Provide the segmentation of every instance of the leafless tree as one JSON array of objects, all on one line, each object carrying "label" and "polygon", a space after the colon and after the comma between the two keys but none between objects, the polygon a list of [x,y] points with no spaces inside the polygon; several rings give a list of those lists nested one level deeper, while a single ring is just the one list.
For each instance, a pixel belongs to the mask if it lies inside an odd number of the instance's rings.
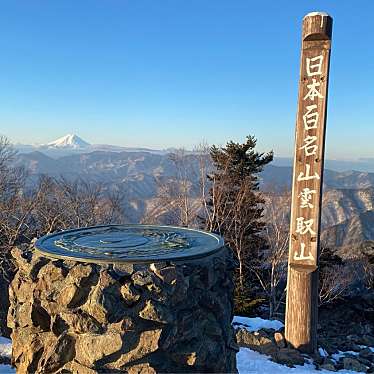
[{"label": "leafless tree", "polygon": [[55,178],[48,176],[41,176],[34,187],[27,184],[27,174],[24,169],[14,165],[16,153],[9,142],[5,137],[0,137],[0,245],[2,249],[1,253],[6,253],[13,245],[24,242],[30,242],[33,237],[68,228],[78,227],[117,222],[120,223],[124,222],[123,197],[120,193],[111,191],[102,184],[95,181],[88,181],[81,179],[69,180],[63,177]]},{"label": "leafless tree", "polygon": [[201,217],[206,218],[208,222],[204,225],[211,227],[213,222],[210,222],[210,210],[208,206],[209,194],[212,184],[208,177],[213,171],[213,165],[212,160],[210,154],[210,147],[207,142],[203,141],[194,150],[198,158],[199,168],[199,196],[201,208]]},{"label": "leafless tree", "polygon": [[266,223],[264,233],[268,247],[257,260],[257,264],[252,267],[254,273],[267,296],[269,303],[269,319],[274,318],[280,306],[284,299],[286,291],[287,265],[287,261],[289,237],[289,212],[291,197],[290,191],[286,189],[282,192],[267,192],[265,199],[265,206],[264,215]]},{"label": "leafless tree", "polygon": [[261,212],[257,209],[253,209],[253,204],[247,203],[252,200],[255,193],[260,200],[261,193],[253,191],[252,182],[251,177],[245,177],[233,188],[230,174],[223,169],[218,180],[213,174],[211,182],[211,191],[210,193],[211,203],[208,207],[209,202],[204,205],[207,206],[206,215],[206,230],[213,232],[222,232],[224,226],[225,238],[226,242],[235,252],[239,263],[238,272],[239,286],[244,287],[246,274],[246,270],[252,268],[253,260],[257,258],[258,244],[254,239],[250,244],[248,241],[248,232],[253,226],[253,222],[261,218]]},{"label": "leafless tree", "polygon": [[[187,227],[197,227],[199,224],[198,218],[203,205],[202,200],[199,195],[199,189],[194,181],[198,181],[201,190],[201,179],[202,171],[200,167],[203,167],[202,160],[203,156],[196,151],[192,153],[188,153],[183,149],[178,149],[169,155],[170,160],[173,162],[175,174],[167,178],[160,179],[158,182],[158,193],[146,215],[141,223],[164,223]],[[204,175],[205,180],[207,175]]]},{"label": "leafless tree", "polygon": [[366,256],[362,258],[362,266],[364,277],[365,285],[367,289],[369,289],[373,290],[374,288],[374,265],[373,258],[370,262],[370,259]]},{"label": "leafless tree", "polygon": [[328,269],[325,269],[320,272],[319,293],[319,306],[331,303],[337,299],[345,295],[350,288],[353,282],[354,278],[354,274],[352,274],[352,269],[348,266],[332,264]]},{"label": "leafless tree", "polygon": [[122,208],[123,202],[123,196],[117,192],[112,192],[106,191],[103,184],[95,182],[89,182],[81,179],[69,180],[62,177],[58,178],[54,178],[47,176],[42,176],[36,189],[39,195],[38,204],[35,208],[33,214],[38,235],[49,233],[59,230],[71,228],[76,228],[109,223],[122,223],[124,220],[124,213]]},{"label": "leafless tree", "polygon": [[10,246],[14,245],[20,236],[25,233],[28,223],[29,216],[35,203],[31,201],[25,202],[24,188],[27,175],[24,168],[12,166],[12,164],[16,155],[15,151],[5,136],[0,136],[0,242],[2,246]]},{"label": "leafless tree", "polygon": [[354,285],[357,280],[362,278],[363,268],[362,262],[355,259],[343,260],[335,253],[336,249],[332,249],[327,247],[321,247],[320,254],[319,277],[319,305],[324,305],[329,304],[342,297],[347,296],[350,291],[352,291]]}]

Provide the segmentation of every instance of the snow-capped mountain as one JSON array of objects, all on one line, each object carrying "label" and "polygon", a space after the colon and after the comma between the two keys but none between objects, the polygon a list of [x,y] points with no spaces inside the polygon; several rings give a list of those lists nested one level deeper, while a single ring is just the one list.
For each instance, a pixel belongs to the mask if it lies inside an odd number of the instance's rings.
[{"label": "snow-capped mountain", "polygon": [[67,149],[85,149],[91,146],[90,145],[90,144],[78,136],[74,134],[69,134],[55,140],[43,146],[45,146],[49,148]]},{"label": "snow-capped mountain", "polygon": [[115,145],[103,144],[91,144],[74,134],[69,134],[45,144],[37,144],[33,145],[23,144],[15,144],[15,149],[20,153],[40,152],[51,157],[56,158],[74,154],[88,153],[96,151],[111,152],[145,152],[163,155],[168,154],[174,150],[172,149],[166,149],[162,150],[154,149],[150,149],[142,147],[127,147]]},{"label": "snow-capped mountain", "polygon": [[[14,144],[14,148],[20,153],[28,153],[37,151],[54,158],[75,154],[88,153],[97,151],[110,152],[144,152],[161,155],[167,155],[178,150],[178,148],[157,149],[153,149],[142,147],[133,147],[105,144],[91,144],[81,138],[75,134],[69,134],[46,144]],[[353,170],[361,172],[365,172],[374,173],[374,158],[365,158],[367,159],[337,160],[333,160],[329,159],[325,160],[325,168],[339,172],[346,172],[347,177],[351,174]],[[292,167],[293,159],[289,158],[276,157],[272,164],[273,166],[288,167]],[[291,177],[282,173],[282,175],[286,178],[282,186],[286,185],[289,181]],[[371,186],[371,184],[367,185],[360,185],[360,188],[365,188]],[[193,151],[183,150],[187,154],[193,154]],[[337,183],[336,189],[340,187],[340,183]],[[364,182],[367,178],[363,177]],[[343,188],[351,188],[347,186]]]}]

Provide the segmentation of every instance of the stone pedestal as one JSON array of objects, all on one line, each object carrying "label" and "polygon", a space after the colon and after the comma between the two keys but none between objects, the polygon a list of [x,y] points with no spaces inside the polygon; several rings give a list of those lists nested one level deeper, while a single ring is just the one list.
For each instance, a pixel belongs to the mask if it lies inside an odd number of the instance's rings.
[{"label": "stone pedestal", "polygon": [[32,250],[25,252],[16,248],[12,252],[19,269],[10,287],[10,308],[8,316],[8,326],[12,329],[13,353],[12,361],[20,374],[74,373],[79,374],[108,373],[203,373],[235,373],[237,348],[231,324],[233,315],[232,295],[233,291],[232,273],[234,266],[231,251],[224,247],[215,253],[201,258],[182,261],[164,261],[140,264],[101,264],[80,262],[69,259],[49,259]]}]

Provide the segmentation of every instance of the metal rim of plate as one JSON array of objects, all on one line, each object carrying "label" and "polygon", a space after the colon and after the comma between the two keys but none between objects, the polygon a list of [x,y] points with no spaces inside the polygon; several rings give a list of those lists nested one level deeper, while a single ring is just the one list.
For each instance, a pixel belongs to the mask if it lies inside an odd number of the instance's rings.
[{"label": "metal rim of plate", "polygon": [[215,234],[199,230],[181,227],[170,226],[130,224],[126,225],[111,224],[107,225],[94,226],[62,231],[44,236],[37,240],[34,245],[36,251],[45,256],[53,259],[72,260],[80,262],[88,262],[113,264],[130,263],[148,263],[160,261],[174,261],[189,260],[206,257],[222,249],[225,245],[223,238]]}]

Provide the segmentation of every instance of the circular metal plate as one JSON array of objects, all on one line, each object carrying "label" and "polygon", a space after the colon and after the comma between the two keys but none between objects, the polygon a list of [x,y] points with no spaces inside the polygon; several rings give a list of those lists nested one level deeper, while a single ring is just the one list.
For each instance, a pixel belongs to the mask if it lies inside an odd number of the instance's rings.
[{"label": "circular metal plate", "polygon": [[104,225],[64,231],[42,237],[35,244],[35,248],[43,254],[49,257],[89,262],[119,263],[124,262],[147,262],[188,259],[203,257],[221,249],[224,245],[223,239],[219,236],[198,230],[168,226],[138,225]]}]

